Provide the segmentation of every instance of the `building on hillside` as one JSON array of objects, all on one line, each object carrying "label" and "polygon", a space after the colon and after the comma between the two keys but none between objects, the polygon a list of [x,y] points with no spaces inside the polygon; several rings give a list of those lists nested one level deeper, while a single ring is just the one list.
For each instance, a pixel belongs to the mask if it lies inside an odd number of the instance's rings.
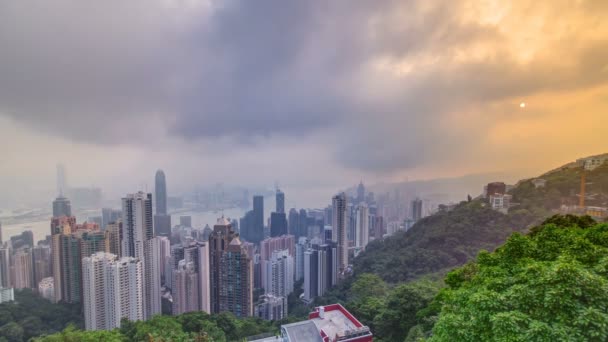
[{"label": "building on hillside", "polygon": [[505,194],[507,190],[507,185],[503,182],[494,182],[487,184],[484,188],[484,197],[488,197],[492,195],[501,194]]},{"label": "building on hillside", "polygon": [[348,252],[348,244],[347,231],[348,227],[347,216],[347,201],[345,193],[341,193],[333,197],[332,202],[332,239],[337,245],[337,251],[338,271],[340,275],[344,274],[349,265]]},{"label": "building on hillside", "polygon": [[0,288],[0,304],[3,303],[7,302],[14,301],[14,289],[12,288]]},{"label": "building on hillside", "polygon": [[592,156],[590,157],[577,159],[576,163],[579,167],[580,166],[584,167],[585,170],[590,171],[591,171],[603,164],[607,159],[608,161],[608,154],[603,154],[601,155]]},{"label": "building on hillside", "polygon": [[273,252],[269,260],[262,260],[262,286],[264,289],[266,294],[271,294],[275,296],[287,297],[294,290],[294,258],[289,254],[288,250],[278,250]]},{"label": "building on hillside", "polygon": [[546,180],[541,178],[536,178],[531,181],[535,188],[542,188],[546,186]]},{"label": "building on hillside", "polygon": [[38,291],[39,295],[48,300],[52,302],[54,302],[54,284],[53,277],[48,277],[41,280],[38,285]]},{"label": "building on hillside", "polygon": [[[364,325],[340,304],[333,304],[331,305],[317,307],[309,316],[308,320],[284,325],[281,326],[281,336],[279,341],[284,342],[335,342],[339,341],[358,342],[373,342],[373,336],[369,328]],[[277,341],[278,339],[274,337],[259,339],[250,342],[266,342]]]},{"label": "building on hillside", "polygon": [[492,209],[500,211],[504,213],[506,213],[507,212],[510,205],[511,200],[512,196],[507,194],[495,194],[489,196],[489,202]]},{"label": "building on hillside", "polygon": [[286,297],[280,296],[275,296],[271,294],[265,294],[260,298],[260,302],[256,306],[256,316],[265,320],[276,321],[280,320],[287,317],[287,301]]}]

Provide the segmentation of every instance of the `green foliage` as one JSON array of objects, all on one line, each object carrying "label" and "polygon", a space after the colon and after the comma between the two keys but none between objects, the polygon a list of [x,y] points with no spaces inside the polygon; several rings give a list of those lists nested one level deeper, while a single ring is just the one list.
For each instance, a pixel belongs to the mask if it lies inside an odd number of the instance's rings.
[{"label": "green foliage", "polygon": [[88,331],[82,331],[69,327],[63,331],[52,335],[40,337],[34,340],[38,342],[75,341],[129,341],[184,342],[188,341],[209,342],[240,341],[247,337],[264,333],[278,333],[277,329],[272,323],[256,318],[237,319],[234,315],[227,313],[212,315],[202,312],[192,312],[177,316],[155,316],[151,320],[132,322],[124,319],[121,323],[121,328],[110,332]]},{"label": "green foliage", "polygon": [[529,235],[514,234],[505,244],[493,253],[480,253],[477,262],[451,272],[445,282],[450,286],[443,290],[436,300],[441,307],[440,314],[429,341],[608,341],[608,265],[608,224],[588,225],[589,219],[559,216],[552,218]]},{"label": "green foliage", "polygon": [[397,232],[393,236],[380,240],[373,241],[366,247],[366,251],[354,260],[355,274],[372,273],[377,275],[389,283],[396,283],[413,280],[419,277],[448,270],[461,265],[474,258],[480,250],[492,250],[505,241],[512,232],[523,231],[533,222],[539,218],[526,210],[518,211],[508,215],[503,214],[491,209],[480,200],[470,202],[463,202],[454,209],[446,212],[439,212],[418,222],[408,232]]},{"label": "green foliage", "polygon": [[31,338],[45,334],[50,334],[61,331],[69,325],[73,325],[76,327],[82,327],[83,323],[79,305],[75,304],[55,304],[38,296],[28,289],[15,290],[15,301],[0,304],[0,338],[4,338],[9,341],[27,341]]}]

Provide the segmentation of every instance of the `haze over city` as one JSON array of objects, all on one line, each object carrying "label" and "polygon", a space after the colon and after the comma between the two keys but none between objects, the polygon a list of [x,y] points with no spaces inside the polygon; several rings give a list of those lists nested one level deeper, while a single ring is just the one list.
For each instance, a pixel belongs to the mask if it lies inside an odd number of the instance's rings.
[{"label": "haze over city", "polygon": [[101,187],[106,197],[117,199],[126,192],[152,187],[154,170],[161,168],[166,171],[171,193],[219,183],[272,190],[277,180],[299,206],[323,206],[334,193],[365,180],[368,184],[499,172],[512,180],[531,176],[586,155],[603,153],[608,145],[600,127],[608,126],[608,30],[606,1],[334,1],[330,3],[255,1],[115,1],[89,2],[60,0],[51,2],[15,1],[0,3],[0,144],[3,148],[0,164],[0,203],[10,206],[44,194],[54,195],[56,163],[65,164],[72,185]]}]

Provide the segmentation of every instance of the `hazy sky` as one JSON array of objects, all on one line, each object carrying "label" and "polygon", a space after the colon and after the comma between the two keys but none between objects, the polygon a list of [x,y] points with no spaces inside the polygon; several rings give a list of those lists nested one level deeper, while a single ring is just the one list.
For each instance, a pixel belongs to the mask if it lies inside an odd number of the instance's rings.
[{"label": "hazy sky", "polygon": [[608,152],[608,1],[602,0],[429,1],[186,1],[171,0],[37,1],[0,1],[0,188],[5,196],[54,186],[56,162],[65,163],[71,185],[99,185],[110,195],[135,191],[144,183],[151,185],[157,167],[166,171],[170,193],[193,184],[209,185],[218,182],[272,187],[276,180],[306,203],[363,179],[370,182],[463,175],[469,173],[504,171],[535,174],[585,155]]}]

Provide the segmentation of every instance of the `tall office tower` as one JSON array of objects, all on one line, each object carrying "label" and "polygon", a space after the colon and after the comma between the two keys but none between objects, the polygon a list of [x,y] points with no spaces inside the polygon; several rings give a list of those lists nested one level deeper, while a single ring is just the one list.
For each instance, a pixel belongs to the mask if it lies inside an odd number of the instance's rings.
[{"label": "tall office tower", "polygon": [[357,208],[352,203],[348,203],[347,206],[347,237],[349,245],[349,247],[355,246],[356,234],[356,210]]},{"label": "tall office tower", "polygon": [[154,217],[154,230],[157,236],[160,236],[171,237],[171,216],[169,215],[163,215],[155,214]]},{"label": "tall office tower", "polygon": [[318,284],[317,291],[319,296],[324,295],[326,291],[336,285],[337,281],[337,250],[334,242],[330,242],[329,244],[323,244],[318,247]]},{"label": "tall office tower", "polygon": [[189,312],[199,311],[199,303],[198,292],[199,288],[198,279],[198,274],[195,270],[194,262],[187,262],[184,260],[179,261],[177,269],[173,273],[173,283],[174,287],[172,289],[174,292],[172,306],[172,315],[178,315]]},{"label": "tall office tower", "polygon": [[187,227],[192,227],[192,217],[190,216],[180,216],[180,226]]},{"label": "tall office tower", "polygon": [[11,265],[10,261],[12,252],[8,244],[3,244],[0,248],[0,288],[11,288],[13,283],[11,277],[10,267]]},{"label": "tall office tower", "polygon": [[121,255],[121,234],[122,228],[121,230],[122,224],[120,220],[118,222],[114,222],[107,224],[105,230],[106,240],[107,244],[106,249],[109,253],[117,255]]},{"label": "tall office tower", "polygon": [[299,230],[299,216],[298,212],[295,208],[291,208],[289,212],[288,219],[288,230],[289,234],[296,236],[296,238],[298,238]]},{"label": "tall office tower", "polygon": [[119,221],[121,219],[122,215],[122,214],[121,210],[114,209],[110,208],[102,208],[102,215],[101,230],[105,230],[107,225],[111,223],[115,223]]},{"label": "tall office tower", "polygon": [[51,263],[51,249],[49,245],[40,244],[32,249],[32,263],[34,275],[33,280],[33,287],[37,288],[39,283],[45,278],[52,276]]},{"label": "tall office tower", "polygon": [[347,229],[347,217],[346,212],[347,204],[346,195],[342,193],[333,197],[332,204],[332,212],[333,216],[332,221],[332,240],[337,243],[338,263],[338,271],[341,275],[348,267],[348,252]]},{"label": "tall office tower", "polygon": [[310,303],[314,298],[318,296],[318,249],[310,248],[304,252],[304,282],[303,286],[304,290],[304,294],[303,298],[306,302]]},{"label": "tall office tower", "polygon": [[142,320],[144,316],[142,304],[143,300],[142,290],[143,286],[143,273],[141,260],[129,257],[119,259],[113,254],[99,252],[89,257],[83,258],[83,305],[85,320],[85,329],[90,330],[111,330],[119,327],[123,318],[133,321]]},{"label": "tall office tower", "polygon": [[253,267],[251,259],[243,248],[237,235],[232,231],[230,223],[222,217],[217,222],[209,239],[210,266],[211,312],[216,313],[228,311],[238,317],[253,316]]},{"label": "tall office tower", "polygon": [[33,275],[32,254],[30,248],[23,248],[14,252],[13,258],[14,272],[14,280],[13,287],[17,289],[33,288]]},{"label": "tall office tower", "polygon": [[422,200],[418,198],[417,198],[411,202],[412,218],[414,222],[416,222],[422,218]]},{"label": "tall office tower", "polygon": [[2,228],[2,224],[0,221],[0,245],[2,245],[4,240],[3,241]]},{"label": "tall office tower", "polygon": [[273,212],[271,215],[270,232],[271,230],[270,236],[275,237],[284,235],[288,234],[288,225],[285,213]]},{"label": "tall office tower", "polygon": [[295,280],[298,281],[304,278],[304,253],[309,247],[309,243],[307,237],[300,237],[297,244],[295,246],[295,254],[294,258],[295,264]]},{"label": "tall office tower", "polygon": [[254,239],[249,242],[259,243],[264,238],[264,197],[260,195],[255,195],[257,196],[253,196],[253,215],[252,236],[250,236]]},{"label": "tall office tower", "polygon": [[332,212],[333,207],[330,205],[324,209],[324,225],[328,225],[331,226],[332,224],[333,215]]},{"label": "tall office tower", "polygon": [[356,229],[355,246],[364,249],[369,241],[369,208],[365,202],[361,202],[357,207],[356,218]]},{"label": "tall office tower", "polygon": [[265,290],[265,294],[272,294],[276,296],[281,296],[286,297],[293,291],[294,281],[294,260],[287,250],[278,250],[273,252],[269,260],[262,260],[262,286]]},{"label": "tall office tower", "polygon": [[308,215],[306,210],[304,209],[300,209],[298,217],[299,218],[298,233],[297,237],[303,236],[307,236],[308,234]]},{"label": "tall office tower", "polygon": [[360,204],[360,203],[365,201],[365,188],[362,181],[361,181],[358,186],[357,189],[357,199],[356,197],[357,203],[355,204]]},{"label": "tall office tower", "polygon": [[[60,164],[57,164],[57,169],[56,167],[57,173],[57,194],[61,195],[65,193],[67,190],[67,181],[65,169],[64,165]],[[69,216],[71,215],[67,215],[65,216]]]},{"label": "tall office tower", "polygon": [[252,210],[246,212],[244,216],[239,220],[240,232],[240,236],[243,240],[251,242],[255,242],[255,236],[253,232],[253,215],[254,217],[253,210]]},{"label": "tall office tower", "polygon": [[280,250],[288,250],[289,255],[293,257],[295,252],[295,237],[292,235],[284,235],[284,236],[268,238],[261,241],[260,244],[260,255],[262,260],[270,260],[272,252]]},{"label": "tall office tower", "polygon": [[157,170],[155,177],[155,205],[156,209],[155,213],[158,215],[167,215],[167,195],[166,180],[164,172],[161,170]]},{"label": "tall office tower", "polygon": [[276,201],[275,212],[280,213],[285,213],[285,194],[279,189],[277,189],[276,192]]},{"label": "tall office tower", "polygon": [[161,290],[161,259],[165,259],[161,255],[164,243],[164,240],[160,237],[155,237],[146,241],[145,241],[143,265],[143,277],[144,285],[143,289],[144,303],[144,318],[149,319],[156,315],[160,315],[162,311]]},{"label": "tall office tower", "polygon": [[53,217],[55,217],[68,216],[68,217],[72,216],[71,209],[71,203],[66,197],[60,196],[53,201]]}]

